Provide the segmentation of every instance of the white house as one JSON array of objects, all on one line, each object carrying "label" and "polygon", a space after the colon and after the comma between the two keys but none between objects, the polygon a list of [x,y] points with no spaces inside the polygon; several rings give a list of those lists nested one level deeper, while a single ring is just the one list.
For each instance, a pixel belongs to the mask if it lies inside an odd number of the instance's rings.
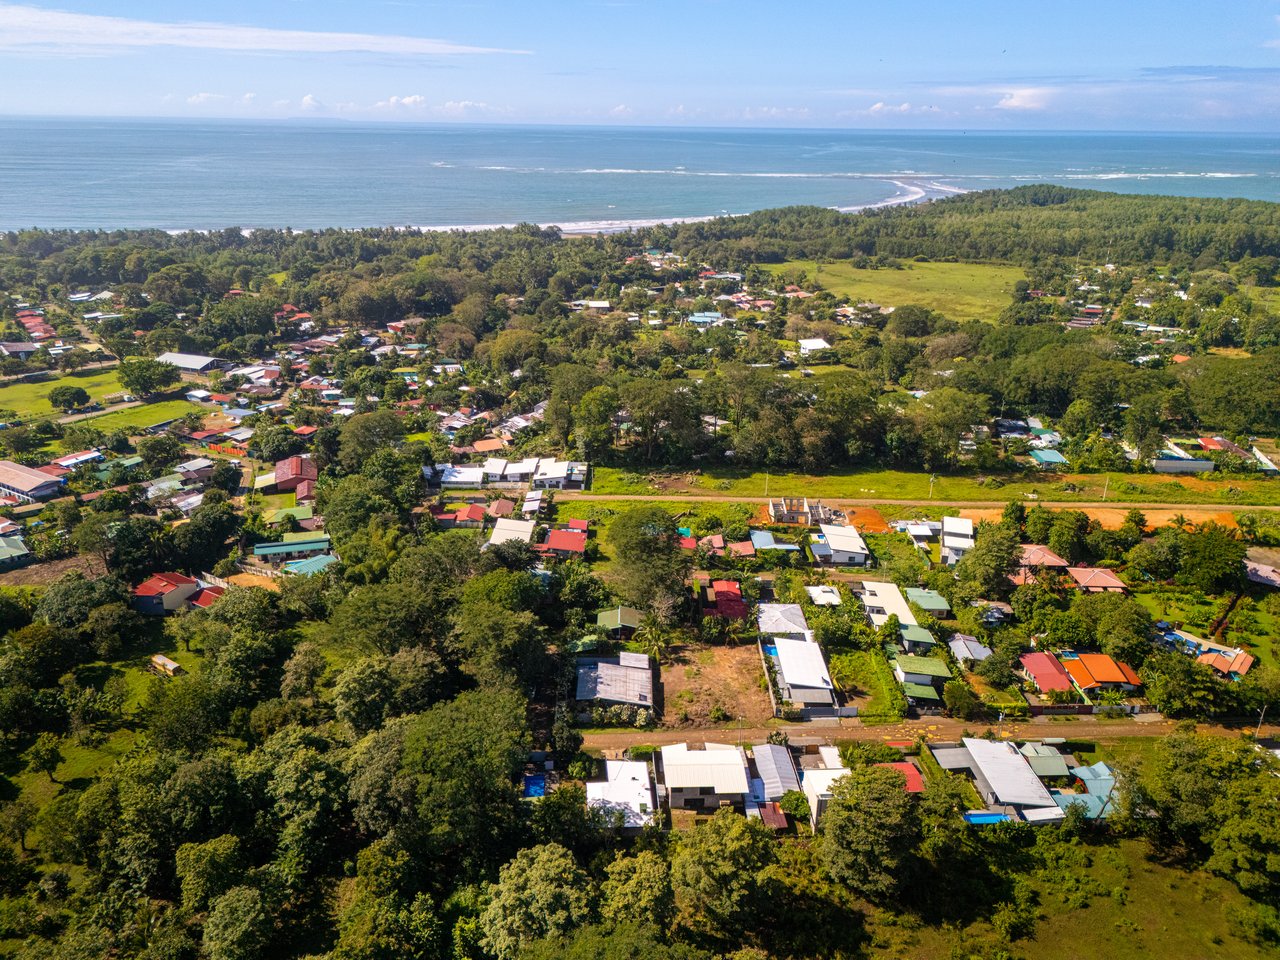
[{"label": "white house", "polygon": [[834,688],[822,650],[818,643],[808,640],[797,640],[781,636],[773,638],[772,645],[776,651],[777,677],[782,697],[790,702],[807,706],[830,707],[835,705]]},{"label": "white house", "polygon": [[661,747],[663,775],[671,809],[688,808],[714,811],[723,806],[744,807],[749,787],[746,754],[741,747],[727,744],[707,743],[700,749],[682,743]]},{"label": "white house", "polygon": [[917,622],[909,607],[908,602],[897,586],[891,583],[864,581],[863,585],[863,601],[867,616],[873,626],[878,629],[883,626],[890,616],[897,616],[901,625],[915,625]]},{"label": "white house", "polygon": [[815,828],[832,798],[832,787],[835,782],[851,773],[848,769],[841,767],[830,769],[813,769],[805,771],[802,780],[802,788],[808,801],[810,810],[811,827]]},{"label": "white house", "polygon": [[530,543],[533,537],[536,525],[534,521],[517,520],[509,518],[500,518],[495,523],[488,541],[487,546],[491,547],[498,544],[512,541]]},{"label": "white house", "polygon": [[760,632],[771,637],[788,637],[800,640],[808,640],[812,636],[802,609],[798,604],[761,603],[757,610],[757,624]]},{"label": "white house", "polygon": [[799,352],[801,357],[808,357],[814,354],[831,349],[831,345],[822,338],[807,338],[798,340]]},{"label": "white house", "polygon": [[611,823],[615,823],[624,830],[638,830],[652,824],[656,807],[653,784],[647,763],[635,761],[605,760],[605,780],[586,783],[587,806],[603,811]]},{"label": "white house", "polygon": [[841,526],[829,524],[820,524],[819,533],[811,535],[811,551],[820,562],[835,565],[850,565],[865,566],[870,556],[869,548],[857,529],[851,526]]},{"label": "white house", "polygon": [[224,366],[225,361],[215,357],[174,352],[165,352],[156,357],[157,361],[175,366],[180,370],[192,373],[205,373],[212,369]]},{"label": "white house", "polygon": [[974,528],[972,520],[948,516],[943,518],[940,540],[940,556],[943,563],[949,566],[953,565],[974,547]]}]

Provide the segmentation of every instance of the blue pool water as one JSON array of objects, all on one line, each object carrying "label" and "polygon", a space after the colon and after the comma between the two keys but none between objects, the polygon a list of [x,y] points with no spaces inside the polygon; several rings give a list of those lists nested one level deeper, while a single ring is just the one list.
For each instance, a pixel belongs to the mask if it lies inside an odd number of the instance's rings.
[{"label": "blue pool water", "polygon": [[777,650],[776,646],[772,645],[764,646],[764,651],[768,656],[775,657],[777,656]]},{"label": "blue pool water", "polygon": [[525,774],[524,779],[522,797],[529,798],[536,798],[545,796],[546,790],[546,776],[543,774]]},{"label": "blue pool water", "polygon": [[1007,814],[999,813],[971,812],[964,813],[964,819],[967,823],[974,824],[990,824],[1008,821],[1010,818]]}]

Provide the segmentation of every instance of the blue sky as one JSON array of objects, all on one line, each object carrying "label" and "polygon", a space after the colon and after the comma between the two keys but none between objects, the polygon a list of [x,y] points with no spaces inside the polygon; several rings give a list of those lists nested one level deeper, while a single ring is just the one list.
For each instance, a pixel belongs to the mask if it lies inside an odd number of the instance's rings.
[{"label": "blue sky", "polygon": [[1040,3],[798,0],[785,4],[743,0],[474,0],[204,0],[199,4],[130,0],[109,4],[79,0],[0,1],[0,114],[278,118],[306,117],[357,120],[955,129],[1280,130],[1280,0]]}]

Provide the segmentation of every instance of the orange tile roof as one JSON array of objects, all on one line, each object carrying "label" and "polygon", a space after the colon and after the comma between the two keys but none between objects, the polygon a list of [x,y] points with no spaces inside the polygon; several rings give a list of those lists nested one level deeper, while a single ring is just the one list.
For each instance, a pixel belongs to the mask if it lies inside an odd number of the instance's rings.
[{"label": "orange tile roof", "polygon": [[1065,659],[1063,664],[1080,689],[1088,689],[1108,683],[1127,684],[1140,687],[1141,681],[1132,668],[1104,654],[1081,654],[1075,659]]}]

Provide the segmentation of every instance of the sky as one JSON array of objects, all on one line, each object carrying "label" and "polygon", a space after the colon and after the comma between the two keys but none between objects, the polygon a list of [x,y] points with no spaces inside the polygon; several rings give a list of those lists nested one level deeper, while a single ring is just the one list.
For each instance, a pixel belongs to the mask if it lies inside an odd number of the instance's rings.
[{"label": "sky", "polygon": [[155,0],[27,0],[21,4],[0,0],[0,114],[376,121],[886,129],[1280,131],[1280,0],[1161,0],[1076,0],[1068,4],[984,0],[927,2],[866,0],[644,0],[202,0],[200,4]]}]

